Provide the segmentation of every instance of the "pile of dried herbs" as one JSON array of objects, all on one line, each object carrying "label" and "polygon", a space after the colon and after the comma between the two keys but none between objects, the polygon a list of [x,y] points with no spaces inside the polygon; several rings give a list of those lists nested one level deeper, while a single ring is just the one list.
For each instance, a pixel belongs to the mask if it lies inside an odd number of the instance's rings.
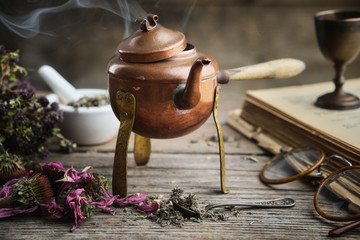
[{"label": "pile of dried herbs", "polygon": [[109,96],[104,94],[102,95],[100,95],[92,97],[88,97],[86,96],[79,99],[79,100],[68,103],[69,106],[73,106],[74,108],[85,107],[97,107],[107,105],[109,104]]},{"label": "pile of dried herbs", "polygon": [[22,164],[27,165],[31,164],[32,160],[48,156],[47,144],[48,140],[53,137],[60,139],[60,146],[61,150],[70,152],[76,145],[63,137],[57,125],[62,120],[63,116],[57,103],[50,104],[46,97],[35,95],[35,89],[32,85],[26,69],[18,65],[20,57],[18,51],[13,52],[8,50],[2,45],[0,45],[0,141],[7,153],[2,152],[0,152],[0,162],[9,153],[17,155],[22,158]]},{"label": "pile of dried herbs", "polygon": [[[222,220],[228,219],[222,211],[211,210],[206,212],[200,207],[200,203],[196,195],[192,193],[185,195],[184,190],[177,187],[175,187],[170,195],[169,199],[162,199],[159,207],[156,211],[149,214],[147,218],[157,223],[161,226],[173,225],[181,227],[186,222],[202,222],[205,218],[213,221]],[[174,207],[174,202],[180,205],[196,212],[200,213],[198,217],[188,217]],[[152,201],[149,197],[146,201]]]}]

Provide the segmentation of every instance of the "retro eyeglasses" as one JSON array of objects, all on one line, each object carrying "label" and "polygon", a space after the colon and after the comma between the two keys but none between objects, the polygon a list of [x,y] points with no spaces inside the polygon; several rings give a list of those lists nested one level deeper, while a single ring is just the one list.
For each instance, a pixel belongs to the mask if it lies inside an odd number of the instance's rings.
[{"label": "retro eyeglasses", "polygon": [[280,154],[267,162],[261,171],[260,178],[264,183],[271,184],[280,184],[293,181],[302,177],[317,184],[319,184],[314,195],[314,205],[317,212],[322,216],[327,219],[335,221],[348,221],[357,220],[354,222],[329,232],[329,236],[339,236],[343,233],[360,226],[360,165],[354,166],[344,158],[338,155],[334,155],[326,157],[324,151],[314,148],[308,147],[304,147]]}]

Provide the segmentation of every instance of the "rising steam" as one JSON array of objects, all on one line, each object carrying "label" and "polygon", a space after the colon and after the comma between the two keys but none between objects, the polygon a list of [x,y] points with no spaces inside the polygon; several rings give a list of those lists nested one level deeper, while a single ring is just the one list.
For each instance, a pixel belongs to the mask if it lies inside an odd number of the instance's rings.
[{"label": "rising steam", "polygon": [[51,31],[46,31],[41,28],[42,19],[50,14],[58,13],[75,8],[96,8],[103,9],[123,18],[125,27],[124,36],[128,36],[132,32],[130,28],[130,23],[133,23],[137,17],[141,17],[145,18],[147,14],[145,10],[143,10],[137,2],[132,0],[115,0],[117,1],[109,0],[70,0],[62,5],[54,7],[42,8],[37,9],[23,16],[9,16],[0,11],[0,22],[13,32],[22,37],[27,38],[31,38],[38,34],[54,35]]}]

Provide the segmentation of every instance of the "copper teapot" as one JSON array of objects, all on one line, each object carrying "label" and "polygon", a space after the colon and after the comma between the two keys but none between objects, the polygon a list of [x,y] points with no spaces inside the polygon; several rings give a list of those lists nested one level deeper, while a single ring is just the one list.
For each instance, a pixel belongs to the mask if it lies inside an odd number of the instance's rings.
[{"label": "copper teapot", "polygon": [[[111,105],[115,114],[122,124],[131,114],[133,118],[131,130],[138,135],[147,138],[175,138],[189,133],[200,127],[209,117],[213,111],[216,94],[215,90],[219,83],[226,83],[230,80],[239,80],[273,78],[285,78],[295,76],[305,69],[303,62],[293,59],[283,59],[241,68],[226,70],[220,70],[216,60],[208,55],[197,51],[194,46],[186,42],[185,36],[180,32],[168,29],[157,24],[158,16],[150,13],[146,19],[137,19],[140,29],[119,44],[116,53],[109,61],[107,67]],[[119,102],[125,95],[134,106],[134,112],[123,111],[129,107],[126,102]],[[119,135],[128,135],[123,131]],[[127,151],[127,145],[122,149]],[[130,93],[133,100],[128,97]],[[129,143],[124,141],[123,145]],[[114,164],[114,175],[116,170]],[[119,157],[115,156],[115,161]]]}]

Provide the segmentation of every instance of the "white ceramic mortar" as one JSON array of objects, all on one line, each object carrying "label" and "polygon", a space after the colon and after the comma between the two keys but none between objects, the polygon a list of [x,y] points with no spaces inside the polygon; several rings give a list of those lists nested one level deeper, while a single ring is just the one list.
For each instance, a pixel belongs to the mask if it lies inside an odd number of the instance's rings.
[{"label": "white ceramic mortar", "polygon": [[[59,124],[62,134],[69,139],[80,145],[94,145],[104,143],[114,138],[118,131],[120,125],[119,121],[114,114],[109,104],[107,105],[96,107],[82,107],[76,108],[67,105],[59,104],[61,112],[63,111],[64,118],[63,122]],[[85,96],[89,96],[89,97],[98,95],[107,94],[107,89],[78,89],[79,92]],[[59,102],[59,97],[55,94],[49,94],[47,97],[50,102]]]},{"label": "white ceramic mortar", "polygon": [[53,68],[47,65],[44,65],[39,68],[38,72],[39,74],[54,92],[54,93],[47,96],[48,100],[51,102],[59,102],[60,110],[63,112],[64,118],[63,122],[59,124],[62,134],[69,139],[80,145],[92,145],[104,143],[114,138],[118,131],[120,124],[112,110],[110,104],[97,107],[81,107],[75,108],[71,106],[67,105],[67,103],[79,100],[82,96],[93,97],[108,94],[107,89],[77,89],[73,86],[65,79]]}]

